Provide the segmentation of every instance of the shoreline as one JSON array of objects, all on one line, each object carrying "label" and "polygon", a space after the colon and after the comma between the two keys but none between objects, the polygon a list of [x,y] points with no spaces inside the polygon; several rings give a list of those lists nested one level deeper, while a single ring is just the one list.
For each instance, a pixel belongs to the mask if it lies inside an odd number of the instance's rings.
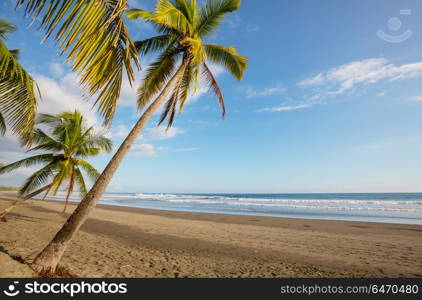
[{"label": "shoreline", "polygon": [[[422,246],[422,226],[365,222],[303,219],[170,211],[126,207],[100,204],[78,234],[63,259],[62,264],[78,276],[87,277],[422,277],[422,254],[419,250]],[[8,223],[0,223],[0,245],[11,255],[19,255],[30,261],[54,235],[64,222],[69,214],[61,215],[62,202],[53,200],[29,200],[10,214]],[[6,207],[13,197],[9,194],[0,194],[0,209]],[[74,209],[76,203],[69,203],[69,212]]]},{"label": "shoreline", "polygon": [[[221,215],[234,216],[258,217],[267,218],[277,218],[293,220],[305,220],[349,222],[356,222],[367,223],[399,225],[422,226],[422,220],[418,218],[414,218],[397,216],[389,216],[385,217],[381,216],[367,216],[352,214],[338,215],[314,213],[286,213],[279,215],[277,214],[253,212],[248,213],[246,212],[231,212],[195,209],[186,209],[146,208],[126,205],[112,204],[106,204],[100,203],[96,206],[105,208],[110,207],[113,209],[118,208],[139,209],[145,211],[172,212],[199,214]],[[43,201],[63,202],[65,199],[46,199]],[[76,205],[80,202],[70,200],[70,202]],[[418,193],[407,193],[410,194],[420,194]],[[403,220],[408,220],[408,222],[403,222]],[[404,193],[396,193],[400,195]],[[41,198],[33,198],[39,200]]]}]

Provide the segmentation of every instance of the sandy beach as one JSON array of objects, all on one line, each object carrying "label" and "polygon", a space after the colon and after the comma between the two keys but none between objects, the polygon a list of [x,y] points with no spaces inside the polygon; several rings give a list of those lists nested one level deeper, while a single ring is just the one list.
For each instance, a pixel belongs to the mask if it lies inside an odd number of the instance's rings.
[{"label": "sandy beach", "polygon": [[[334,221],[311,220],[162,211],[99,205],[66,252],[62,264],[66,269],[80,277],[268,277],[422,277],[422,226]],[[7,223],[0,223],[0,253],[20,257],[30,262],[61,226],[75,206],[71,205],[67,215],[60,214],[64,203],[51,201],[29,200],[9,214]],[[13,193],[1,193],[0,198],[0,209],[7,207],[13,200]]]}]

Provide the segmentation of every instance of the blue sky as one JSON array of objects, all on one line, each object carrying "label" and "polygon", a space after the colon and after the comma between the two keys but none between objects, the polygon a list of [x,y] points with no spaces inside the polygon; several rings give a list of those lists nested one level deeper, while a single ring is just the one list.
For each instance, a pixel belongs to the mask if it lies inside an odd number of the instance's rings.
[{"label": "blue sky", "polygon": [[[243,81],[238,82],[218,68],[214,68],[225,97],[228,113],[226,120],[222,121],[217,101],[199,88],[199,95],[192,99],[183,113],[178,115],[173,129],[167,132],[156,127],[158,115],[152,121],[118,171],[108,190],[116,192],[242,192],[246,193],[335,192],[420,192],[422,177],[422,121],[422,3],[418,1],[375,0],[371,1],[299,0],[279,1],[275,0],[255,1],[245,0],[238,12],[229,16],[210,42],[236,46],[241,54],[248,56],[250,64]],[[24,11],[13,12],[13,0],[0,3],[0,16],[16,23],[19,29],[8,41],[8,47],[22,50],[21,62],[36,78],[43,90],[44,101],[40,106],[41,112],[57,112],[76,107],[85,113],[92,124],[98,126],[102,121],[80,96],[77,79],[60,57],[52,41],[40,44],[43,34],[34,26],[28,28],[29,20],[22,17]],[[126,83],[110,135],[117,146],[140,114],[135,108],[135,92]],[[11,135],[0,139],[0,161],[11,161],[24,156]],[[136,41],[155,34],[147,24],[128,21],[132,36]],[[27,169],[0,178],[0,184],[17,184],[33,170]],[[154,5],[152,0],[129,1],[132,7],[149,9]],[[110,156],[104,155],[92,160],[100,170],[104,167]],[[153,57],[145,57],[140,60],[144,68]],[[143,78],[140,72],[137,77],[138,82]]]}]

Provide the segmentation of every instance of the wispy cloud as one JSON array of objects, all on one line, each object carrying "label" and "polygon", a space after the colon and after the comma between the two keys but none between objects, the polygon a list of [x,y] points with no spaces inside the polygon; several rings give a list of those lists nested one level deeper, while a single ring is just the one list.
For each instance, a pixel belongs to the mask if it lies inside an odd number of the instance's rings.
[{"label": "wispy cloud", "polygon": [[[172,127],[168,129],[166,126],[159,126],[157,127],[146,128],[142,133],[139,138],[140,140],[145,141],[153,141],[169,139],[175,137],[184,133],[184,130],[176,127]],[[129,133],[133,126],[134,125],[125,125],[121,124],[114,127],[110,135],[113,138],[125,138]]]},{"label": "wispy cloud", "polygon": [[301,81],[298,85],[304,88],[315,88],[315,95],[311,96],[314,99],[328,98],[343,94],[358,86],[373,84],[382,80],[397,81],[416,77],[422,75],[422,62],[411,63],[398,66],[391,63],[387,60],[383,58],[370,58],[345,64]]},{"label": "wispy cloud", "polygon": [[186,148],[173,150],[173,152],[180,153],[187,152],[191,152],[200,150],[202,148],[196,147],[189,147],[191,148]]},{"label": "wispy cloud", "polygon": [[297,110],[301,109],[308,108],[312,105],[310,104],[300,104],[302,105],[290,106],[284,106],[265,108],[261,109],[256,112],[277,112],[290,111]]},{"label": "wispy cloud", "polygon": [[258,25],[248,24],[246,28],[246,31],[249,33],[255,33],[259,31],[260,27]]},{"label": "wispy cloud", "polygon": [[155,147],[154,145],[150,144],[135,144],[131,149],[130,154],[131,156],[142,157],[157,157],[159,153],[160,152],[168,149],[165,147]]},{"label": "wispy cloud", "polygon": [[103,130],[101,123],[96,114],[95,109],[92,109],[92,102],[90,103],[83,99],[81,90],[77,76],[73,73],[68,73],[57,80],[41,75],[34,75],[35,79],[39,86],[43,99],[38,107],[38,112],[43,113],[57,114],[66,111],[71,111],[76,109],[83,114],[89,126],[93,126],[98,130]]},{"label": "wispy cloud", "polygon": [[57,63],[52,63],[49,67],[50,71],[54,76],[58,77],[62,76],[65,72],[65,70],[63,64]]},{"label": "wispy cloud", "polygon": [[415,102],[422,102],[422,95],[419,95],[415,96],[409,99],[412,101]]},{"label": "wispy cloud", "polygon": [[252,87],[248,87],[245,89],[246,97],[249,98],[267,97],[275,95],[279,95],[283,94],[288,90],[284,87],[283,87],[281,83],[278,83],[277,85],[270,87],[260,88]]},{"label": "wispy cloud", "polygon": [[235,29],[239,27],[241,23],[241,18],[235,13],[236,14],[232,14],[230,18],[228,18],[225,20],[228,25],[231,29]]},{"label": "wispy cloud", "polygon": [[159,127],[148,128],[142,133],[141,138],[143,140],[147,141],[160,140],[169,139],[182,134],[185,132],[181,129],[176,127],[172,127],[168,129],[167,128],[166,126],[157,126]]}]

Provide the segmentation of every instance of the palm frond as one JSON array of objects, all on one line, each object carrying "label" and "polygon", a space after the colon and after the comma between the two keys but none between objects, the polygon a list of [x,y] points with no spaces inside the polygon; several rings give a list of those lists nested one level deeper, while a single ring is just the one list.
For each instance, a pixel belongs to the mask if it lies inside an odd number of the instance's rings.
[{"label": "palm frond", "polygon": [[26,158],[10,164],[4,166],[0,168],[0,174],[3,174],[14,170],[23,167],[29,167],[33,166],[37,164],[49,162],[48,163],[54,161],[55,157],[53,154],[41,154],[43,155],[38,155]]},{"label": "palm frond", "polygon": [[24,184],[20,187],[19,192],[18,190],[19,195],[24,195],[29,193],[39,187],[44,185],[52,180],[53,174],[54,163],[51,163],[46,166],[36,171],[35,173],[25,180]]},{"label": "palm frond", "polygon": [[1,40],[5,40],[7,39],[7,35],[16,31],[16,26],[13,24],[4,19],[0,18],[0,38]]},{"label": "palm frond", "polygon": [[244,72],[248,65],[248,60],[245,56],[240,56],[237,51],[235,47],[226,47],[218,45],[209,44],[205,44],[204,46],[207,57],[212,62],[222,66],[228,70],[228,72],[232,74],[236,79],[241,80],[243,77]]},{"label": "palm frond", "polygon": [[209,88],[209,91],[213,93],[217,98],[220,104],[223,118],[225,118],[226,112],[224,98],[221,90],[214,76],[209,68],[205,62],[203,65],[203,74],[206,83]]},{"label": "palm frond", "polygon": [[112,150],[112,141],[109,139],[103,136],[97,135],[91,135],[80,144],[77,149],[76,154],[78,156],[86,157],[91,156],[95,156],[104,151],[109,152],[113,151]]},{"label": "palm frond", "polygon": [[4,119],[1,113],[0,114],[0,135],[4,135],[6,131],[6,124]]},{"label": "palm frond", "polygon": [[[175,114],[176,110],[176,106],[180,98],[180,93],[181,87],[183,83],[184,73],[176,83],[171,96],[169,100],[168,100],[160,118],[158,125],[162,124],[167,117],[168,119],[168,124],[167,129],[171,127],[174,121]],[[186,71],[186,65],[185,68],[184,72]]]},{"label": "palm frond", "polygon": [[195,28],[199,21],[198,11],[197,2],[196,0],[192,0],[188,2],[187,0],[175,0],[174,2],[174,6],[185,15],[185,16],[194,29]]},{"label": "palm frond", "polygon": [[80,192],[80,194],[83,198],[87,193],[87,189],[85,181],[83,175],[81,171],[77,166],[75,169],[75,181]]},{"label": "palm frond", "polygon": [[72,162],[69,160],[63,160],[57,164],[57,173],[54,178],[53,181],[52,192],[50,192],[54,195],[56,195],[60,187],[65,180],[71,176],[68,175],[70,175],[74,166]]},{"label": "palm frond", "polygon": [[84,170],[90,179],[95,182],[98,178],[100,175],[100,174],[91,164],[84,160],[80,159],[78,161],[78,166],[83,170]]},{"label": "palm frond", "polygon": [[32,137],[32,133],[35,122],[35,116],[37,105],[37,99],[40,95],[38,87],[32,78],[18,62],[13,52],[12,53],[0,39],[0,110],[6,123],[10,126],[11,130],[22,137],[25,143],[29,143]]},{"label": "palm frond", "polygon": [[122,85],[123,73],[126,73],[130,83],[134,83],[134,72],[132,62],[139,68],[136,48],[123,21],[123,14],[127,7],[127,0],[97,0],[93,1],[79,0],[60,1],[56,0],[17,0],[17,7],[25,6],[25,15],[33,17],[34,21],[40,17],[41,21],[40,28],[46,31],[45,39],[49,38],[53,33],[60,49],[60,55],[66,54],[68,60],[72,65],[74,71],[81,75],[80,80],[85,92],[86,96],[96,96],[98,108],[106,123],[110,122],[114,114]]},{"label": "palm frond", "polygon": [[160,91],[164,85],[174,72],[176,67],[177,57],[178,51],[169,49],[162,54],[149,66],[147,70],[143,81],[137,92],[138,109],[142,109],[151,101],[152,97]]},{"label": "palm frond", "polygon": [[140,18],[148,22],[153,24],[157,24],[171,29],[176,31],[182,34],[188,34],[189,32],[193,32],[193,28],[188,20],[184,14],[168,0],[158,0],[155,7],[154,13],[139,9],[132,9],[127,12],[127,17],[132,20],[135,19]]},{"label": "palm frond", "polygon": [[167,48],[176,41],[174,35],[168,34],[158,36],[154,37],[140,41],[135,42],[135,46],[137,50],[140,55],[146,55],[156,51],[163,50]]},{"label": "palm frond", "polygon": [[194,69],[198,66],[189,65],[185,71],[180,89],[180,96],[179,94],[180,100],[180,106],[179,110],[181,113],[183,109],[186,102],[191,91],[191,87],[194,80],[194,77],[196,73]]},{"label": "palm frond", "polygon": [[29,151],[34,151],[41,150],[58,152],[63,151],[66,145],[62,142],[58,141],[51,137],[42,130],[38,128],[35,131],[34,137],[33,140],[38,145],[33,147],[28,150]]},{"label": "palm frond", "polygon": [[228,13],[236,11],[240,7],[242,0],[214,0],[212,1],[207,1],[206,5],[201,8],[199,15],[199,23],[196,27],[196,31],[202,38],[214,32],[218,28],[221,23],[224,16]]}]

